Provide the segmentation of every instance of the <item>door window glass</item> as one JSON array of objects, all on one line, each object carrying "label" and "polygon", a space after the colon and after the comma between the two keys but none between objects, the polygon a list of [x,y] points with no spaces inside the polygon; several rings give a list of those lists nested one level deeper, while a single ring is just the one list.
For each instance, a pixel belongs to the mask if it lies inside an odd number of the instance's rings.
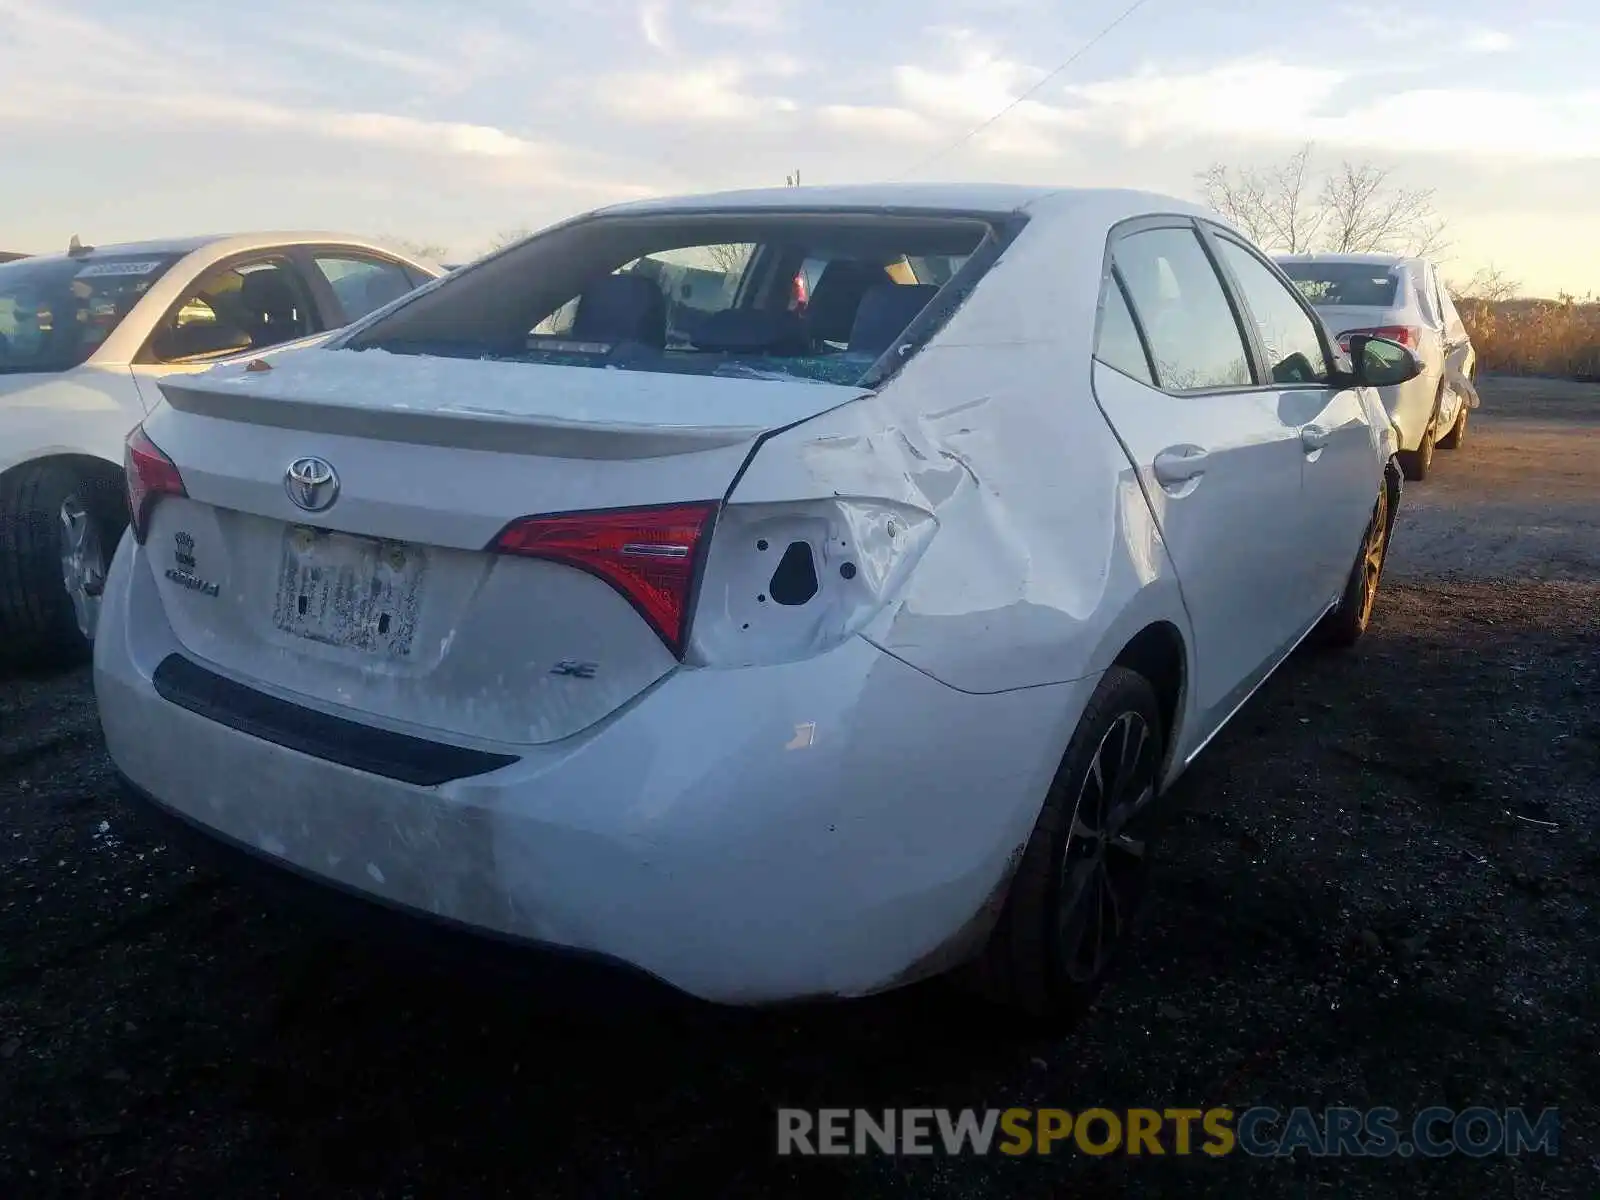
[{"label": "door window glass", "polygon": [[164,362],[195,361],[271,346],[316,332],[319,328],[300,276],[289,264],[280,260],[263,260],[214,269],[202,275],[154,333],[150,346],[157,359]]},{"label": "door window glass", "polygon": [[1237,280],[1263,346],[1271,381],[1282,384],[1328,383],[1330,377],[1329,364],[1316,325],[1292,292],[1264,262],[1240,244],[1227,238],[1218,238],[1219,254]]},{"label": "door window glass", "polygon": [[1112,255],[1146,335],[1160,386],[1173,391],[1246,386],[1254,382],[1250,356],[1219,279],[1195,231],[1188,228],[1151,229],[1126,236],[1117,242]]},{"label": "door window glass", "polygon": [[327,280],[338,300],[347,321],[354,321],[413,290],[412,282],[402,266],[381,260],[350,255],[315,255],[314,261],[318,270]]},{"label": "door window glass", "polygon": [[1144,347],[1122,291],[1114,278],[1108,278],[1103,292],[1101,322],[1094,355],[1101,361],[1125,375],[1153,386],[1154,382]]}]

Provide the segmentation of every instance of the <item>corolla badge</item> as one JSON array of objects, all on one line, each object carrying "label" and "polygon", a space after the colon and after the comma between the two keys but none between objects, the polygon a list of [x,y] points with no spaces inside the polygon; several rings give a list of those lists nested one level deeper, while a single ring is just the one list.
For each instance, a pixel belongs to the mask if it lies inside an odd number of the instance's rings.
[{"label": "corolla badge", "polygon": [[301,457],[292,462],[285,473],[285,489],[290,499],[301,509],[312,512],[321,512],[331,507],[339,493],[339,479],[332,466],[324,460],[316,457]]}]

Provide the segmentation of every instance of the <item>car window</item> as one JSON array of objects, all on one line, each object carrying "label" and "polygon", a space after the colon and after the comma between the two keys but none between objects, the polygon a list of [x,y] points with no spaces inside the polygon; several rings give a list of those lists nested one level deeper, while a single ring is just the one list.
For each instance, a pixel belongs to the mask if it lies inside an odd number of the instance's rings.
[{"label": "car window", "polygon": [[[615,274],[645,277],[655,283],[663,296],[666,318],[667,347],[691,347],[706,317],[731,307],[756,247],[744,242],[679,248],[642,255],[616,269]],[[533,334],[566,337],[573,333],[580,297],[574,297],[534,328]]]},{"label": "car window", "polygon": [[0,266],[0,374],[61,372],[81,364],[92,355],[157,280],[182,256],[177,254],[95,255],[86,258],[48,257],[18,259]]},{"label": "car window", "polygon": [[1114,247],[1113,259],[1148,340],[1160,387],[1177,391],[1249,385],[1254,382],[1250,356],[1219,279],[1194,229],[1165,228],[1141,231],[1121,238]]},{"label": "car window", "polygon": [[734,213],[685,211],[668,221],[656,215],[601,215],[560,226],[510,248],[487,271],[467,271],[420,291],[349,338],[348,348],[649,372],[874,386],[900,369],[928,342],[955,307],[937,302],[942,290],[970,290],[1023,221],[1008,215],[1000,227],[966,213],[881,214],[816,210]]},{"label": "car window", "polygon": [[328,282],[338,300],[346,321],[353,321],[412,291],[414,286],[408,273],[397,263],[351,254],[332,255],[316,254],[313,259],[318,270]]},{"label": "car window", "polygon": [[1342,307],[1391,307],[1396,303],[1400,277],[1392,268],[1363,263],[1327,262],[1312,260],[1287,261],[1279,260],[1279,266],[1296,285],[1307,300],[1315,306]]},{"label": "car window", "polygon": [[1243,246],[1229,238],[1218,237],[1219,254],[1236,279],[1262,344],[1271,380],[1281,384],[1326,384],[1330,378],[1329,362],[1314,320],[1297,301],[1293,293],[1263,261]]},{"label": "car window", "polygon": [[1153,386],[1154,381],[1145,349],[1121,288],[1114,278],[1108,278],[1103,290],[1101,305],[1101,319],[1094,355],[1105,364],[1130,377]]},{"label": "car window", "polygon": [[316,332],[320,329],[302,278],[288,262],[276,258],[238,263],[208,271],[197,280],[152,335],[150,351],[157,360],[165,362],[196,361],[253,349],[261,349]]}]

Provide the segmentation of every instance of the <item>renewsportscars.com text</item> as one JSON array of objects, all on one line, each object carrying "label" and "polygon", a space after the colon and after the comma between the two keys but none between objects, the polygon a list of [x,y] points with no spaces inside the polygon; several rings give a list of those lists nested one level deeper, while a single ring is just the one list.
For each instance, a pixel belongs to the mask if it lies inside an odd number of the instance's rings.
[{"label": "renewsportscars.com text", "polygon": [[1396,1108],[1295,1108],[1285,1112],[1264,1106],[1238,1110],[1218,1108],[1030,1109],[777,1110],[779,1155],[955,1155],[1080,1153],[1090,1155],[1223,1155],[1341,1157],[1557,1154],[1559,1143],[1559,1110],[1425,1107],[1407,1120]]}]

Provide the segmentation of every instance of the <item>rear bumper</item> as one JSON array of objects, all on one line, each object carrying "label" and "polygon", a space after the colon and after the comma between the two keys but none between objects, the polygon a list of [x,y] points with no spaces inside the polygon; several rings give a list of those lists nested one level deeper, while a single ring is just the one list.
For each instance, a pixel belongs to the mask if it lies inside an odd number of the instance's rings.
[{"label": "rear bumper", "polygon": [[817,658],[774,667],[675,672],[594,727],[558,743],[516,748],[515,762],[485,773],[430,784],[383,776],[221,722],[161,696],[153,677],[162,661],[182,651],[165,620],[149,569],[127,538],[112,568],[95,649],[95,683],[109,755],[138,792],[219,841],[335,890],[494,937],[579,951],[619,961],[696,997],[730,1004],[876,992],[950,967],[982,944],[1093,680],[984,696],[956,692],[856,638]]},{"label": "rear bumper", "polygon": [[689,1002],[690,998],[663,981],[618,960],[599,954],[505,937],[434,914],[389,902],[309,873],[203,825],[162,802],[119,773],[118,780],[124,799],[146,826],[220,874],[362,944],[426,957],[440,964],[493,971],[519,983],[538,983],[541,994],[590,1005],[620,999],[656,1004]]},{"label": "rear bumper", "polygon": [[1414,451],[1420,447],[1423,436],[1432,418],[1439,395],[1440,377],[1436,371],[1430,371],[1400,385],[1378,389],[1384,407],[1398,431],[1401,450]]}]

